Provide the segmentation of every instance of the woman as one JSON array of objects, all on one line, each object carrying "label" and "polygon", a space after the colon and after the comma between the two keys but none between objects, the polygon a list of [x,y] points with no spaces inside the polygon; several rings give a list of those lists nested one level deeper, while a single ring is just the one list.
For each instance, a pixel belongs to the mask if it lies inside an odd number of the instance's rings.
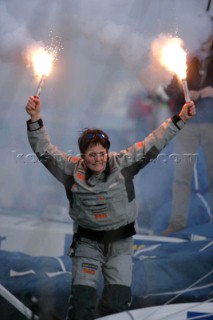
[{"label": "woman", "polygon": [[[135,195],[133,181],[135,175],[147,164],[155,158],[159,153],[184,126],[185,122],[195,115],[195,107],[192,101],[183,105],[181,112],[170,119],[166,120],[161,126],[142,141],[136,143],[126,149],[119,152],[109,152],[110,144],[108,135],[100,129],[90,129],[83,131],[78,140],[79,148],[81,153],[81,157],[70,157],[63,153],[51,143],[41,117],[41,103],[39,97],[30,97],[25,109],[31,118],[27,123],[29,141],[33,150],[44,165],[65,187],[70,206],[70,214],[75,226],[73,242],[71,246],[72,266],[72,285],[67,316],[67,320],[88,320],[93,319],[96,305],[96,291],[101,271],[104,278],[104,290],[98,308],[98,315],[103,316],[129,309],[131,305],[132,253],[133,236],[135,233],[134,224],[136,217]],[[191,108],[191,115],[188,115],[188,108]]]}]

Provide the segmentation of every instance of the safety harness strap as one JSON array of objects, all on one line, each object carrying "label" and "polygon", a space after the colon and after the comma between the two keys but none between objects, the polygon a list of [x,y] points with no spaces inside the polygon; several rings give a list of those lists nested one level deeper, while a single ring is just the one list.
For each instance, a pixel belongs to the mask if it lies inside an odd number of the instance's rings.
[{"label": "safety harness strap", "polygon": [[79,237],[83,237],[91,239],[99,242],[108,243],[116,241],[133,236],[136,232],[135,231],[134,222],[131,223],[114,230],[102,231],[97,231],[89,229],[79,226],[78,227],[77,233]]}]

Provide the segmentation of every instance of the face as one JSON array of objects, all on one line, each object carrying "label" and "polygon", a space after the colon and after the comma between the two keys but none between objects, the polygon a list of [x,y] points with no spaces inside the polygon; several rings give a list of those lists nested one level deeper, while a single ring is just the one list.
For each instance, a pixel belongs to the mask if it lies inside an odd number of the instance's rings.
[{"label": "face", "polygon": [[107,157],[107,150],[100,144],[96,144],[98,145],[89,146],[86,151],[84,156],[84,160],[86,167],[92,171],[96,174],[100,174],[101,173],[106,169]]}]

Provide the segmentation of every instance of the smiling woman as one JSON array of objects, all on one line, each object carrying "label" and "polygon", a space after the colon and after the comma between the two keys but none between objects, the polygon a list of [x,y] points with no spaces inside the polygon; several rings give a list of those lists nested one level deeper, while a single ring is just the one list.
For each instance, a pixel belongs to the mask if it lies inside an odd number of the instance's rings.
[{"label": "smiling woman", "polygon": [[102,146],[101,143],[97,143],[99,144],[89,146],[86,151],[84,155],[85,166],[97,175],[101,174],[106,168],[107,160],[108,159],[107,154],[107,149]]},{"label": "smiling woman", "polygon": [[[27,121],[28,135],[31,146],[41,161],[45,157],[46,161],[41,163],[64,185],[70,205],[70,215],[74,222],[74,234],[72,243],[70,247],[70,254],[72,258],[72,289],[67,316],[67,320],[73,320],[94,319],[94,313],[103,316],[129,309],[132,301],[131,293],[132,271],[132,254],[133,236],[135,232],[135,221],[137,213],[136,209],[134,185],[133,180],[135,176],[143,167],[156,158],[159,153],[183,127],[185,122],[191,118],[196,113],[194,103],[184,104],[180,113],[167,120],[157,129],[140,142],[136,142],[131,146],[119,152],[109,152],[110,142],[107,134],[99,129],[87,129],[83,131],[78,140],[81,155],[76,162],[76,157],[68,157],[51,143],[41,118],[41,103],[38,97],[30,97],[26,109],[31,118]],[[95,311],[97,289],[101,271],[104,278],[104,287],[102,297]],[[188,106],[192,106],[192,116],[187,115]]]},{"label": "smiling woman", "polygon": [[92,172],[97,175],[99,175],[106,170],[108,158],[108,151],[110,146],[110,142],[107,134],[101,130],[96,128],[92,129],[85,129],[81,134],[78,140],[79,147],[81,154],[82,158],[84,159],[85,165]]},{"label": "smiling woman", "polygon": [[78,140],[78,143],[81,154],[83,156],[89,146],[94,146],[98,144],[101,144],[103,148],[105,148],[108,153],[110,147],[110,143],[108,135],[103,131],[99,129],[95,128],[93,129],[86,129],[83,131],[82,132]]},{"label": "smiling woman", "polygon": [[[89,1],[83,0],[66,1],[50,0],[46,1],[38,0],[30,1],[0,0],[1,25],[0,30],[0,67],[1,71],[0,84],[1,107],[0,112],[0,133],[1,157],[0,161],[2,186],[0,194],[0,205],[3,212],[19,215],[30,214],[40,216],[42,224],[47,211],[53,220],[61,218],[65,207],[70,205],[70,213],[77,225],[93,231],[101,231],[100,237],[107,231],[115,230],[124,236],[132,234],[127,229],[134,219],[135,211],[135,195],[133,185],[133,174],[147,164],[153,154],[145,143],[140,142],[132,148],[114,153],[107,151],[112,149],[121,150],[134,142],[135,130],[133,121],[127,115],[130,97],[143,90],[143,86],[148,83],[151,87],[167,79],[149,58],[151,43],[162,32],[183,37],[188,49],[195,45],[199,39],[204,39],[207,30],[195,13],[206,9],[207,0],[148,0],[110,0],[106,1],[94,0]],[[58,146],[69,152],[70,159],[65,158],[62,153],[57,154],[52,144],[47,143],[48,150],[46,156],[38,146],[39,159],[27,149],[25,134],[22,126],[24,115],[23,111],[24,97],[37,86],[22,57],[28,45],[48,45],[56,34],[60,37],[64,48],[50,75],[47,79],[43,92],[45,104],[43,115],[47,120],[46,124]],[[165,161],[158,161],[145,170],[140,180],[134,179],[137,185],[141,226],[141,232],[159,232],[165,227],[171,204],[170,198],[172,170],[171,162],[161,155]],[[114,146],[102,145],[107,155],[103,157],[99,150],[91,153],[90,158],[97,162],[90,170],[85,164],[85,151],[79,156],[76,143],[79,131],[86,127],[93,128],[94,126],[107,131]],[[111,282],[107,276],[107,295],[105,309],[115,302],[116,287],[109,295],[109,287],[116,285],[119,291],[119,298],[123,299],[125,289],[121,289],[123,284],[130,284],[122,281],[126,275],[122,273],[123,279]],[[29,126],[31,142],[45,136],[45,128],[36,113]],[[87,258],[91,258],[91,246],[103,250],[103,242],[88,240],[86,244],[78,241],[76,251],[79,256],[83,247]],[[20,249],[25,250],[30,246],[25,230],[23,234],[25,240],[21,244],[17,229],[12,230],[10,224],[10,243],[19,243]],[[32,231],[28,238],[33,239],[33,252],[38,255],[43,248],[38,233],[34,238]],[[167,115],[162,115],[158,104],[153,115],[152,125],[156,118],[166,119]],[[56,235],[49,245],[56,255],[59,240]],[[43,164],[64,185],[60,185],[44,170]],[[109,244],[108,254],[117,248],[119,240]],[[83,298],[84,292],[78,296],[83,302],[79,310],[83,309],[84,301],[89,303],[92,299]],[[138,77],[148,68],[149,72],[144,82]],[[108,257],[101,261],[104,271],[113,268],[105,263]],[[46,229],[47,241],[51,234],[52,226]],[[193,214],[199,210],[199,199],[198,206],[193,202]],[[178,131],[171,121],[167,128],[173,127],[173,133]],[[203,222],[203,215],[199,214],[197,222]],[[95,168],[102,173],[98,175],[91,171]],[[146,153],[143,160],[140,154],[141,149]],[[203,185],[199,185],[205,193],[206,179]],[[122,265],[130,266],[122,261],[119,265],[123,273]],[[107,156],[106,169],[103,171],[105,158]],[[205,207],[201,205],[201,209],[205,216]],[[104,143],[105,134],[99,138]],[[97,285],[93,282],[91,291]],[[64,196],[65,187],[68,201]],[[95,264],[84,260],[88,265]],[[202,179],[207,177],[202,173]],[[43,300],[48,300],[48,294]],[[80,257],[74,256],[75,261]],[[79,273],[84,270],[78,268]],[[54,298],[59,299],[57,293]],[[89,134],[88,141],[92,138]]]}]

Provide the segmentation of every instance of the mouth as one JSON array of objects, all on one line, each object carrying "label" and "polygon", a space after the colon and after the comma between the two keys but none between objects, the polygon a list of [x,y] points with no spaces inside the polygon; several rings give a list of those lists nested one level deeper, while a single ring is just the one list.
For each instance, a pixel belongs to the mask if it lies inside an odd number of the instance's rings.
[{"label": "mouth", "polygon": [[94,164],[93,165],[94,170],[95,168],[99,168],[103,169],[105,167],[105,163],[101,162],[102,163],[99,162]]},{"label": "mouth", "polygon": [[97,165],[97,167],[105,165],[102,163],[96,163],[92,166],[96,167]]}]

